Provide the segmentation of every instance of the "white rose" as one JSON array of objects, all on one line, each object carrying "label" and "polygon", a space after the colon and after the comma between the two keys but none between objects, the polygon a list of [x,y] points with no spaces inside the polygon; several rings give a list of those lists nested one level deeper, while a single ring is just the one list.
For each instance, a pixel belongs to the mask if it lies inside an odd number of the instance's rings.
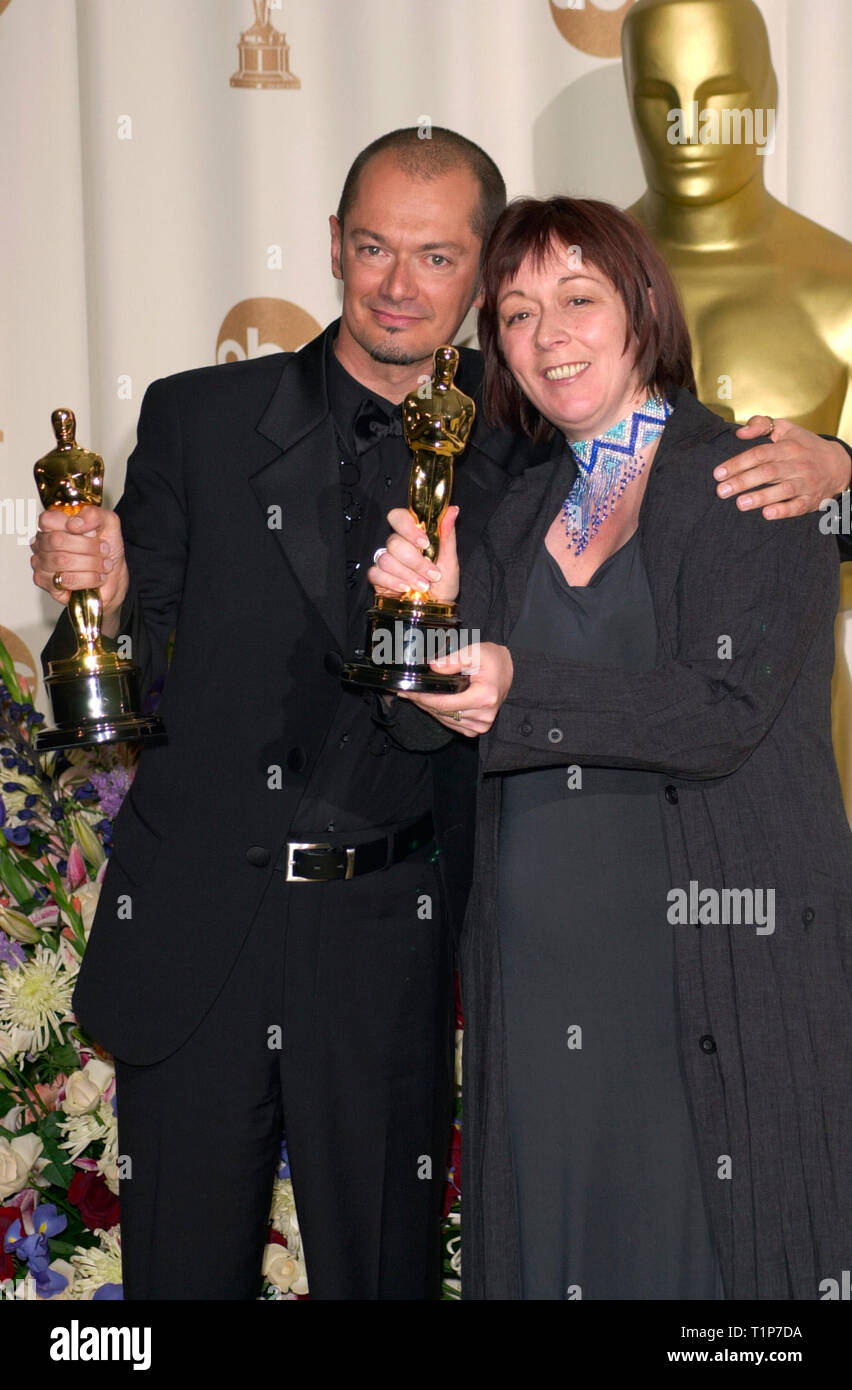
[{"label": "white rose", "polygon": [[101,1095],[105,1092],[113,1080],[115,1073],[114,1065],[104,1061],[95,1056],[90,1058],[84,1068],[84,1072],[98,1088]]},{"label": "white rose", "polygon": [[296,1258],[283,1246],[276,1244],[268,1244],[265,1248],[262,1266],[262,1274],[276,1287],[284,1292],[307,1293],[308,1289],[305,1264]]},{"label": "white rose", "polygon": [[99,1102],[101,1093],[99,1088],[91,1076],[87,1075],[85,1070],[78,1070],[69,1077],[65,1086],[65,1096],[60,1106],[67,1115],[80,1115],[94,1112]]},{"label": "white rose", "polygon": [[65,1085],[65,1099],[60,1105],[67,1115],[80,1115],[94,1112],[98,1105],[104,1092],[114,1079],[114,1066],[95,1057],[89,1060],[84,1068],[71,1074]]},{"label": "white rose", "polygon": [[306,1267],[305,1263],[300,1259],[296,1259],[296,1277],[292,1280],[290,1288],[292,1292],[298,1295],[306,1295],[308,1292],[308,1284]]},{"label": "white rose", "polygon": [[35,1162],[43,1150],[42,1140],[35,1134],[30,1133],[16,1138],[10,1141],[0,1136],[0,1200],[17,1193],[26,1185],[26,1181]]}]

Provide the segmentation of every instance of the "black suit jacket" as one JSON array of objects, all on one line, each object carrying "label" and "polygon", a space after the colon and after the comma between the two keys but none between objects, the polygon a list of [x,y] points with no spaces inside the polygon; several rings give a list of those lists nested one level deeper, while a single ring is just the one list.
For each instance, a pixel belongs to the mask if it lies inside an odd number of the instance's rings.
[{"label": "black suit jacket", "polygon": [[[175,628],[174,650],[159,707],[169,743],[146,748],[114,825],[114,845],[73,1001],[75,1011],[96,1040],[128,1063],[159,1061],[181,1044],[211,1005],[234,963],[310,778],[341,695],[340,660],[349,656],[338,452],[325,384],[325,338],[336,324],[300,351],[182,373],[152,383],[145,396],[122,497],[118,504],[131,580],[118,631],[130,635],[145,691],[166,668],[167,639]],[[535,456],[531,447],[486,427],[480,413],[455,478],[463,562],[508,483],[507,469],[520,470]],[[449,902],[463,901],[466,892],[476,752],[460,739],[433,761],[434,809]],[[41,655],[44,663],[75,648],[66,609]],[[476,398],[481,367],[478,354],[461,349],[460,384]],[[269,766],[281,766],[283,787],[269,789]],[[280,529],[268,523],[280,507]]]}]

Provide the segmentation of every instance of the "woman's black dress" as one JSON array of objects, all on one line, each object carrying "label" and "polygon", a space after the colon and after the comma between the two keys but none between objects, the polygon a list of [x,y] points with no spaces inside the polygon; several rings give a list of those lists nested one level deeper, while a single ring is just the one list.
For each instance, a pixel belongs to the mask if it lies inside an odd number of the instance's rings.
[{"label": "woman's black dress", "polygon": [[[591,767],[574,770],[567,766],[508,775],[503,782],[498,920],[505,1008],[510,1129],[519,1207],[523,1299],[711,1299],[723,1296],[700,1189],[694,1140],[677,1049],[673,947],[675,927],[667,922],[667,893],[672,888],[662,824],[662,773]],[[655,661],[657,627],[636,533],[598,568],[587,587],[571,587],[543,544],[509,646],[573,656],[580,662],[634,669],[651,668]]]}]

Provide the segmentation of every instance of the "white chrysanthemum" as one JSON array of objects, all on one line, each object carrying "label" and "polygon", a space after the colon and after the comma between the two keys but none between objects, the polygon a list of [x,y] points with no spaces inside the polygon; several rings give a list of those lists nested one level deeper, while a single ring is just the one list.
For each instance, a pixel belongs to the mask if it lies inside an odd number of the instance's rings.
[{"label": "white chrysanthemum", "polygon": [[105,1283],[122,1284],[122,1270],[119,1227],[114,1227],[109,1230],[100,1230],[96,1232],[99,1244],[87,1249],[78,1249],[69,1259],[75,1273],[73,1286],[75,1299],[91,1300],[95,1292]]},{"label": "white chrysanthemum", "polygon": [[301,1250],[301,1240],[291,1179],[276,1179],[273,1189],[270,1217],[270,1222],[274,1229],[287,1240],[287,1246],[293,1257],[298,1257]]},{"label": "white chrysanthemum", "polygon": [[[70,1161],[75,1161],[92,1143],[103,1143],[104,1149],[97,1170],[101,1171],[116,1164],[118,1152],[117,1123],[110,1104],[102,1099],[94,1113],[65,1116],[57,1122],[59,1130],[65,1137],[60,1147],[68,1151]],[[119,1191],[108,1182],[111,1190]]]},{"label": "white chrysanthemum", "polygon": [[71,1116],[58,1123],[59,1131],[66,1137],[59,1147],[68,1151],[70,1161],[73,1162],[85,1151],[88,1146],[101,1140],[103,1136],[103,1127],[97,1115],[93,1114],[85,1114],[78,1116]]},{"label": "white chrysanthemum", "polygon": [[102,1101],[98,1109],[98,1114],[102,1120],[104,1148],[97,1162],[97,1171],[103,1176],[110,1191],[115,1195],[119,1195],[118,1162],[118,1140],[117,1121],[108,1102]]},{"label": "white chrysanthemum", "polygon": [[43,1052],[49,1045],[51,1028],[59,1041],[64,1041],[60,1024],[71,1019],[71,1001],[77,970],[66,953],[60,954],[38,944],[26,964],[14,968],[5,963],[0,966],[0,1028],[7,1033],[17,1029],[28,1037],[27,1052]]}]

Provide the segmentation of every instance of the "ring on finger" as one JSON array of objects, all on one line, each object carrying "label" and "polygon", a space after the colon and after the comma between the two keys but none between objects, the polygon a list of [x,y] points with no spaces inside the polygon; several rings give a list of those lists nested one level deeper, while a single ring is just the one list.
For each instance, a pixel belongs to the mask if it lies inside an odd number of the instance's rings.
[{"label": "ring on finger", "polygon": [[452,711],[448,714],[450,718],[457,722],[461,722],[462,716],[460,711]]},{"label": "ring on finger", "polygon": [[61,572],[54,572],[52,578],[52,584],[54,589],[58,591],[63,591],[65,587]]},{"label": "ring on finger", "polygon": [[387,547],[380,547],[374,551],[373,558],[373,565],[377,564],[379,559],[381,555],[387,553]]}]

